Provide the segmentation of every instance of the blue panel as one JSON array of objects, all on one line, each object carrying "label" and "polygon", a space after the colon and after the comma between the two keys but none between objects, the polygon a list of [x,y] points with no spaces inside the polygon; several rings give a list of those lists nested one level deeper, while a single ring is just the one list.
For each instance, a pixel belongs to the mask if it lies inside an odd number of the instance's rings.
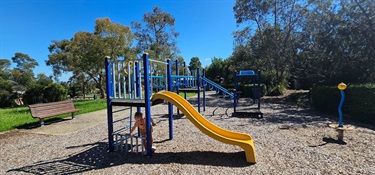
[{"label": "blue panel", "polygon": [[254,76],[255,74],[256,73],[252,70],[240,70],[239,75],[246,76]]}]

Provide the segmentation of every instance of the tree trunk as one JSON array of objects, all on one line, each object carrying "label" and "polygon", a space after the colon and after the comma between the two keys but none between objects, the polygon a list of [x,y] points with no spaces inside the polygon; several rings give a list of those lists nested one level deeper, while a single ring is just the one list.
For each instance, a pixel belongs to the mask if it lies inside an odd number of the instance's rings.
[{"label": "tree trunk", "polygon": [[99,76],[99,80],[98,81],[100,92],[100,98],[105,98],[105,94],[106,96],[105,91],[105,90],[102,76],[100,74]]}]

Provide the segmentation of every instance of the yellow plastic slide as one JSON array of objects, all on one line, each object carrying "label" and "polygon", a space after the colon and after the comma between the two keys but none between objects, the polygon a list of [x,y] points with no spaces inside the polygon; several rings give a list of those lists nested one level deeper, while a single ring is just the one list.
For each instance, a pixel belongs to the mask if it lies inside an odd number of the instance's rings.
[{"label": "yellow plastic slide", "polygon": [[165,91],[161,91],[153,95],[151,100],[153,101],[159,99],[161,99],[169,102],[176,106],[179,110],[183,112],[186,117],[198,128],[204,133],[209,136],[221,142],[225,143],[239,146],[244,149],[246,157],[247,162],[256,163],[255,147],[252,139],[249,135],[242,133],[226,130],[217,126],[210,122],[206,119],[187,101],[174,92]]}]

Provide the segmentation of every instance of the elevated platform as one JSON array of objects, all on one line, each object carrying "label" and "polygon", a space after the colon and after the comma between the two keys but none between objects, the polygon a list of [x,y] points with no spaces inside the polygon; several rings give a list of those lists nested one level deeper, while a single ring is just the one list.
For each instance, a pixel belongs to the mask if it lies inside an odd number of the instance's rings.
[{"label": "elevated platform", "polygon": [[[143,99],[116,99],[112,100],[112,106],[128,106],[139,107],[143,107],[147,106],[145,104],[145,100]],[[151,104],[152,106],[163,103],[165,101],[161,100],[154,100],[156,101],[152,101]]]},{"label": "elevated platform", "polygon": [[263,113],[258,109],[250,109],[244,110],[238,109],[240,110],[236,110],[236,112],[231,114],[234,117],[243,117],[258,118],[263,118]]}]

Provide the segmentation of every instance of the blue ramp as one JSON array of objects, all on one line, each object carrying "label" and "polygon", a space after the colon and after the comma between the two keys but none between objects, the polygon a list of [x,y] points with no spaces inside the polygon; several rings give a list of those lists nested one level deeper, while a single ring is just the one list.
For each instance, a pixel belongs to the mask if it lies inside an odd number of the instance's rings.
[{"label": "blue ramp", "polygon": [[209,84],[213,87],[217,89],[217,93],[222,92],[224,98],[225,97],[226,97],[227,94],[230,98],[231,101],[234,97],[234,94],[218,84],[210,80],[205,77],[201,77],[202,80]]}]

